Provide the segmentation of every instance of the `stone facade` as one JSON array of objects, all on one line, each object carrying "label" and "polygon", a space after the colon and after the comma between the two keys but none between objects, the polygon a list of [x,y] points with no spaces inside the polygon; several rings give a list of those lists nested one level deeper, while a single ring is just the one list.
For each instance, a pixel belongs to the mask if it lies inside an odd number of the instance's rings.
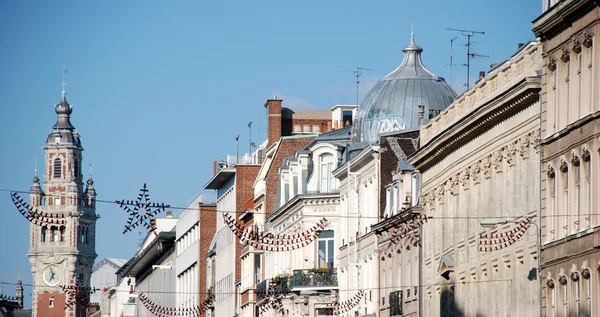
[{"label": "stone facade", "polygon": [[542,162],[541,185],[542,227],[542,296],[543,316],[600,316],[600,285],[597,280],[600,273],[600,200],[597,194],[600,190],[600,82],[599,62],[600,48],[597,44],[600,32],[600,8],[597,1],[580,0],[582,1],[563,0],[544,7],[544,13],[534,21],[534,32],[542,39],[544,62],[542,81]]},{"label": "stone facade", "polygon": [[[539,120],[540,107],[538,94],[541,88],[539,72],[542,66],[542,47],[540,43],[532,42],[523,47],[509,60],[494,69],[448,108],[421,129],[421,148],[409,160],[422,174],[422,195],[420,201],[424,213],[432,218],[422,227],[421,284],[423,288],[420,297],[423,316],[444,316],[450,314],[497,316],[539,316],[540,290],[537,241],[539,224]],[[499,223],[490,230],[482,228],[484,223]]]}]

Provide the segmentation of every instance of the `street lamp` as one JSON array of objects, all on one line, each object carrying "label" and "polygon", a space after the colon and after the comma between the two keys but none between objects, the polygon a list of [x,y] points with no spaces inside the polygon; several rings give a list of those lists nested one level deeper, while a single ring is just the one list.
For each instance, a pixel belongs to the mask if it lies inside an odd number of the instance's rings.
[{"label": "street lamp", "polygon": [[[537,222],[532,221],[529,223],[535,225],[536,229],[536,250],[537,254],[536,258],[537,262],[537,278],[539,282],[539,304],[540,316],[542,316],[542,295],[541,264],[541,233],[540,228]],[[486,218],[480,221],[480,226],[486,229],[493,228],[498,225],[503,225],[509,223],[518,223],[519,221],[500,218]]]}]

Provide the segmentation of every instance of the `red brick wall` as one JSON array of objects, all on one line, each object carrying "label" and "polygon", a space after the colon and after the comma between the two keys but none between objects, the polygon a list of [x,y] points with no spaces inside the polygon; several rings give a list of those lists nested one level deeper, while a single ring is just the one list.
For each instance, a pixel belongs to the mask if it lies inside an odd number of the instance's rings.
[{"label": "red brick wall", "polygon": [[279,140],[282,135],[282,119],[281,114],[282,100],[269,99],[265,104],[267,111],[268,118],[267,119],[268,141],[269,146],[275,142]]},{"label": "red brick wall", "polygon": [[[38,294],[37,305],[37,317],[65,317],[65,295],[58,292],[45,292],[39,295]],[[53,307],[49,307],[50,298],[54,297],[54,303]]]},{"label": "red brick wall", "polygon": [[[207,260],[206,256],[211,242],[216,231],[216,223],[217,211],[216,204],[199,204],[200,234],[200,239],[199,243],[200,247],[199,254],[199,284],[200,293],[198,305],[205,301],[207,296],[206,292],[207,284]],[[205,317],[205,312],[200,317]]]},{"label": "red brick wall", "polygon": [[266,188],[265,211],[267,216],[275,211],[275,204],[278,186],[279,184],[279,175],[278,170],[282,163],[284,158],[294,155],[296,151],[300,150],[305,147],[308,143],[314,139],[314,137],[306,137],[308,138],[294,139],[283,139],[276,153],[273,161],[266,175]]},{"label": "red brick wall", "polygon": [[[244,211],[243,204],[254,197],[254,190],[253,186],[261,166],[251,165],[236,165],[236,219]],[[235,239],[236,251],[235,278],[236,281],[241,278],[241,256],[240,243],[239,239]],[[236,290],[235,305],[236,309],[240,307],[237,302],[237,288]]]}]

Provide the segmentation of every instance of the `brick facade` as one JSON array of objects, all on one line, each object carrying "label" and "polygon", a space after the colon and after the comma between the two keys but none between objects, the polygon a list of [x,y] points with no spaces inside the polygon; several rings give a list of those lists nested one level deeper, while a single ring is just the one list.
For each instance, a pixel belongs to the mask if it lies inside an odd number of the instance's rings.
[{"label": "brick facade", "polygon": [[[199,206],[200,232],[199,245],[200,249],[199,264],[199,277],[200,293],[198,299],[198,305],[205,301],[207,297],[205,290],[207,285],[206,274],[207,276],[207,260],[206,255],[213,237],[216,232],[216,223],[217,211],[216,204],[201,204]],[[202,313],[201,317],[205,317],[206,313]]]},{"label": "brick facade", "polygon": [[[45,292],[37,296],[37,312],[39,317],[65,317],[65,294],[57,292]],[[51,308],[50,304],[50,300],[53,299],[53,304]]]},{"label": "brick facade", "polygon": [[267,118],[268,142],[269,146],[273,144],[279,140],[282,135],[282,118],[281,116],[282,100],[274,99],[270,99],[264,104],[267,109],[267,113],[268,119]]}]

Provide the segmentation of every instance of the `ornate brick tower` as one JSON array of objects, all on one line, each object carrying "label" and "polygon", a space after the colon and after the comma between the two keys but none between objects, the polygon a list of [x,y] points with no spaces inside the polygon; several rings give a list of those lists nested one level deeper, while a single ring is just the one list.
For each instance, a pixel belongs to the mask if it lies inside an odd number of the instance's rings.
[{"label": "ornate brick tower", "polygon": [[96,194],[90,172],[85,191],[81,173],[82,149],[79,135],[70,121],[72,106],[67,103],[63,82],[62,100],[55,107],[58,119],[47,139],[45,148],[45,161],[43,191],[36,170],[30,192],[31,206],[41,212],[64,215],[65,224],[41,226],[30,224],[30,249],[28,254],[32,268],[34,286],[32,296],[33,317],[84,317],[86,309],[82,304],[76,302],[68,308],[69,296],[62,290],[61,285],[74,285],[78,276],[87,287],[90,280],[89,274],[97,255],[95,251],[95,228],[97,217],[95,210]]}]

